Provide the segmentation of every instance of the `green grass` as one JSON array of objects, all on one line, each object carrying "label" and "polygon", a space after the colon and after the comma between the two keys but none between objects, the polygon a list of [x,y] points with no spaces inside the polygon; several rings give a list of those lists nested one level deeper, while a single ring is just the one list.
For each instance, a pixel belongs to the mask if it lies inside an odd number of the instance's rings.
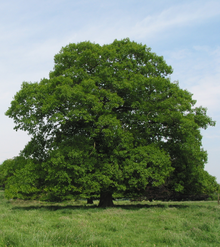
[{"label": "green grass", "polygon": [[37,246],[41,247],[52,246],[89,246],[107,247],[138,246],[197,246],[201,247],[220,246],[220,206],[215,202],[152,202],[154,203],[143,202],[138,204],[124,201],[120,202],[115,202],[116,206],[114,208],[100,209],[96,205],[88,206],[83,202],[50,203],[31,201],[11,200],[9,201],[5,199],[2,192],[0,192],[0,246],[27,246],[32,247]]}]

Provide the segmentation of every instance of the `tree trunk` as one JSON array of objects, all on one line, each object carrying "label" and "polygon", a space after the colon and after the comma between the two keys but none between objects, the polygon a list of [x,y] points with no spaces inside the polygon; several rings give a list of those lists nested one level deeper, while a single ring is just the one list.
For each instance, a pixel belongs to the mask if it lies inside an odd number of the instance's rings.
[{"label": "tree trunk", "polygon": [[88,198],[87,200],[87,204],[93,204],[93,199],[92,198]]},{"label": "tree trunk", "polygon": [[98,207],[112,207],[114,206],[112,197],[112,193],[108,192],[101,192],[100,195],[100,201]]}]

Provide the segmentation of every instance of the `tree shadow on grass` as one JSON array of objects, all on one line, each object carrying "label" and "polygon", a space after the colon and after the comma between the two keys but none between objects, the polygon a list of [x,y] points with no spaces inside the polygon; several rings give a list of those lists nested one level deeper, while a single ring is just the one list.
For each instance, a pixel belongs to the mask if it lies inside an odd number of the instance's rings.
[{"label": "tree shadow on grass", "polygon": [[40,205],[32,206],[34,205],[30,206],[15,206],[10,209],[15,210],[26,210],[24,211],[32,210],[49,211],[66,210],[66,209],[77,210],[89,210],[91,208],[98,208],[95,204],[94,206],[72,205]]},{"label": "tree shadow on grass", "polygon": [[116,205],[113,207],[102,208],[97,206],[98,205],[43,205],[19,206],[15,206],[10,209],[15,210],[22,210],[27,211],[31,210],[50,211],[64,210],[65,213],[65,210],[95,210],[93,209],[100,210],[105,210],[110,208],[115,209],[113,208],[128,210],[137,210],[149,208],[165,208],[163,209],[170,208],[176,208],[178,209],[192,207],[188,205],[183,205],[169,204],[169,205],[158,203],[159,204],[148,205],[150,204],[146,204],[126,205]]},{"label": "tree shadow on grass", "polygon": [[170,205],[165,204],[157,203],[159,204],[148,205],[150,204],[142,205],[144,204],[128,205],[117,205],[114,207],[119,208],[120,208],[128,210],[138,210],[144,208],[166,208],[164,209],[169,208],[187,208],[190,206],[186,205],[177,205],[173,204],[175,205],[169,204]]}]

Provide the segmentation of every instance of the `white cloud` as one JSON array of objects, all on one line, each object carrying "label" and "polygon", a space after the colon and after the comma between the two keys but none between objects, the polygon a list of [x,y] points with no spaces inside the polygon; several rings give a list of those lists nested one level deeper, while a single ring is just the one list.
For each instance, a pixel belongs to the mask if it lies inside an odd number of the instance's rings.
[{"label": "white cloud", "polygon": [[174,71],[173,75],[171,77],[172,80],[178,80],[181,88],[186,89],[192,93],[193,93],[193,98],[197,100],[197,105],[201,105],[208,108],[210,112],[219,112],[220,99],[219,95],[220,91],[220,47],[212,47],[208,46],[196,46],[192,48],[183,49],[172,51],[167,51],[166,54],[168,63],[173,65]]},{"label": "white cloud", "polygon": [[198,24],[203,22],[210,18],[220,15],[220,1],[209,1],[202,4],[198,0],[193,2],[175,5],[166,9],[158,14],[153,14],[148,16],[142,20],[136,23],[136,25],[132,28],[132,32],[139,37],[153,37],[158,34],[167,32],[168,29],[179,28],[183,26],[190,26]]},{"label": "white cloud", "polygon": [[197,101],[198,105],[203,105],[203,106],[208,108],[211,111],[219,111],[220,101],[220,73],[219,75],[213,76],[208,76],[201,80],[200,81],[198,85],[192,86],[191,85],[190,90],[194,95],[194,97]]}]

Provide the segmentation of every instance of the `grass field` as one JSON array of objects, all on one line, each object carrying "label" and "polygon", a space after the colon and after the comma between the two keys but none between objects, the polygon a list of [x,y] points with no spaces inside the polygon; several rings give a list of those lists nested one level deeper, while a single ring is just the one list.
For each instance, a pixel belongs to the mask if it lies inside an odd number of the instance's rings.
[{"label": "grass field", "polygon": [[56,204],[31,201],[11,200],[9,201],[4,198],[3,192],[0,192],[0,246],[25,246],[32,247],[37,246],[41,247],[48,246],[89,246],[97,247],[138,246],[197,246],[201,247],[220,246],[220,206],[215,202],[150,202],[132,203],[128,201],[115,202],[116,206],[114,208],[100,209],[96,205],[88,206],[83,201],[79,202],[68,202],[60,204]]}]

